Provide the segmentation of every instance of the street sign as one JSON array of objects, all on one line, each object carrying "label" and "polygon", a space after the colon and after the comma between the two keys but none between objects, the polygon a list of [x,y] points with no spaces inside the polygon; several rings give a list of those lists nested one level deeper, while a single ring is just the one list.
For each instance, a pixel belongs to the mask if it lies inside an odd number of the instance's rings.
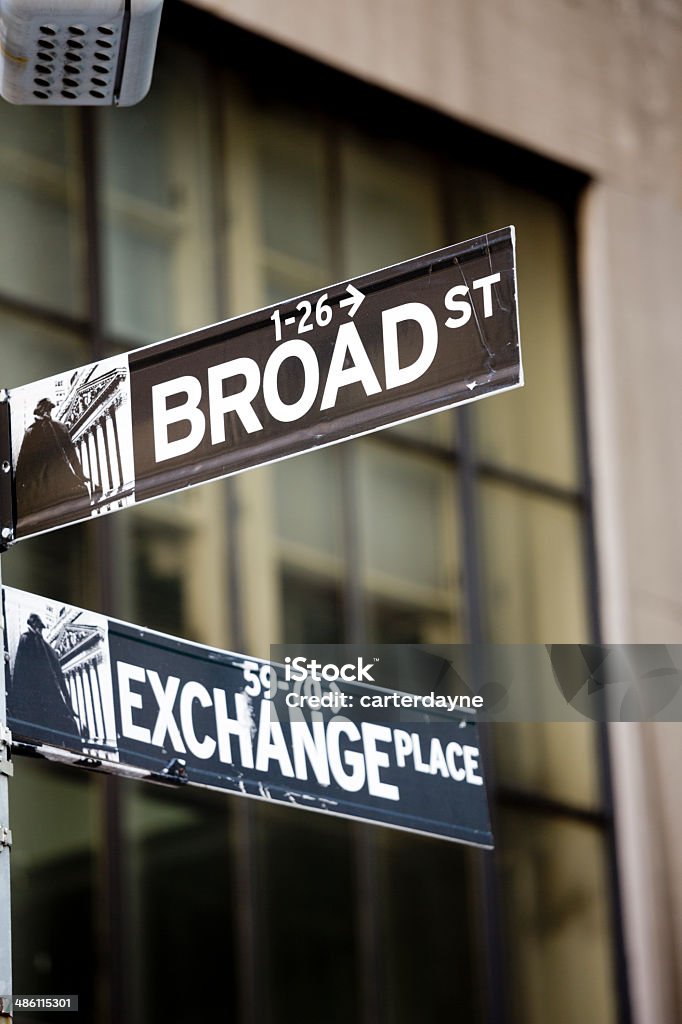
[{"label": "street sign", "polygon": [[522,382],[516,300],[514,228],[508,228],[182,336],[76,369],[9,391],[9,414],[0,415],[0,487],[1,537],[5,544],[204,482],[210,481],[520,386]]},{"label": "street sign", "polygon": [[424,710],[415,696],[357,681],[371,678],[370,666],[359,661],[339,667],[338,682],[321,682],[315,673],[290,672],[288,666],[201,646],[7,587],[3,588],[7,712],[14,750],[102,771],[169,784],[199,786],[465,842],[490,849],[492,841],[476,723],[471,712]]}]

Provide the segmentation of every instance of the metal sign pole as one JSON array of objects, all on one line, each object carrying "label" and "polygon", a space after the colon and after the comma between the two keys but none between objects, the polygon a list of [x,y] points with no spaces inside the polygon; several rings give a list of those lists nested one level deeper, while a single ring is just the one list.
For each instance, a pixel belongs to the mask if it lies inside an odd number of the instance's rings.
[{"label": "metal sign pole", "polygon": [[[2,997],[12,996],[10,868],[11,833],[9,827],[9,778],[13,772],[10,757],[10,743],[11,737],[7,724],[6,713],[5,666],[3,657],[0,673],[0,1022],[12,1020],[11,1004]],[[8,392],[2,388],[0,396],[0,514],[3,520],[11,513],[11,450],[9,428],[9,409]],[[4,655],[5,648],[4,623],[4,613],[0,607],[0,656]],[[5,524],[2,528],[2,546],[12,538],[13,529]],[[1,587],[1,567],[0,563],[0,591]]]},{"label": "metal sign pole", "polygon": [[[12,1019],[11,1006],[3,997],[9,997],[12,992],[10,873],[10,859],[11,833],[9,827],[9,778],[13,772],[10,758],[10,735],[6,722],[6,706],[4,657],[0,682],[0,1021],[8,1021]],[[0,614],[0,651],[4,652],[4,615]]]}]

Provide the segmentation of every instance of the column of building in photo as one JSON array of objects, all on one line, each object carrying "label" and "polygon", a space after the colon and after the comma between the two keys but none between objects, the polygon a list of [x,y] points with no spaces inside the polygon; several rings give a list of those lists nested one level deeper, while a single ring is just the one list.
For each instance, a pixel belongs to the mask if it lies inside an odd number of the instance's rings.
[{"label": "column of building in photo", "polygon": [[125,504],[133,489],[133,482],[126,478],[122,437],[125,430],[122,385],[126,378],[126,369],[113,369],[103,374],[90,376],[91,371],[77,378],[60,408],[59,418],[67,427],[78,452],[83,470],[91,483],[94,510]]},{"label": "column of building in photo", "polygon": [[73,708],[81,727],[84,741],[84,753],[108,760],[117,760],[116,745],[116,726],[108,664],[105,655],[105,632],[100,626],[78,622],[71,609],[51,629],[47,640],[57,652],[67,685]]}]

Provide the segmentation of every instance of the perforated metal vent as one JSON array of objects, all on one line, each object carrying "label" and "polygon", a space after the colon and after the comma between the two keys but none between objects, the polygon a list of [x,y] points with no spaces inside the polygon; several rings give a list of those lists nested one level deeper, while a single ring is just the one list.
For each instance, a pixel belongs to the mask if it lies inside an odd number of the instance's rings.
[{"label": "perforated metal vent", "polygon": [[0,0],[0,91],[3,97],[13,103],[52,105],[129,105],[138,101],[145,95],[150,85],[163,0]]},{"label": "perforated metal vent", "polygon": [[90,27],[85,24],[60,25],[53,21],[38,26],[37,48],[30,70],[33,97],[39,101],[54,99],[63,102],[90,102],[113,103],[116,73],[121,47],[121,26],[110,23]]}]

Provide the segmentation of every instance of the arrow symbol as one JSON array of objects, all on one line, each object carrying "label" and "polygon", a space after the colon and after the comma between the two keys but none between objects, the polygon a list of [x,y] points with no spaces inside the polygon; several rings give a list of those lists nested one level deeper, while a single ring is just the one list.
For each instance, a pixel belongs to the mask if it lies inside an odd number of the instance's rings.
[{"label": "arrow symbol", "polygon": [[339,305],[341,307],[349,306],[348,314],[352,319],[366,296],[351,284],[347,284],[347,291],[350,297],[340,300]]}]

